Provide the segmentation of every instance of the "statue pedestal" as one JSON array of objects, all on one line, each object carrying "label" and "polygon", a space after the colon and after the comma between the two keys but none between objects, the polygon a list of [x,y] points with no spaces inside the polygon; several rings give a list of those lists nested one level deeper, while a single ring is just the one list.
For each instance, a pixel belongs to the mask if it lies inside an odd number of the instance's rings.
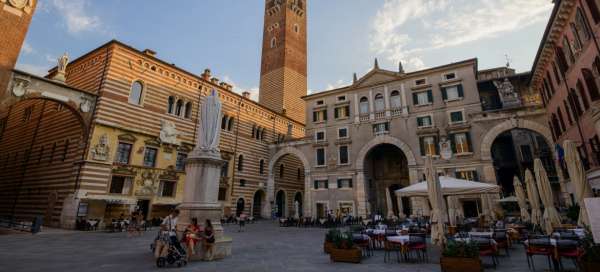
[{"label": "statue pedestal", "polygon": [[[220,222],[222,211],[221,206],[218,201],[218,194],[221,168],[225,161],[221,159],[219,152],[204,152],[200,150],[194,150],[191,155],[186,161],[186,176],[183,203],[177,208],[181,211],[178,229],[184,230],[190,222],[192,218],[197,218],[199,224],[203,226],[206,219],[211,220],[213,227],[215,239],[213,259],[221,259],[231,255],[231,245],[232,239],[224,236],[222,226]],[[203,255],[201,243],[198,243],[195,256],[190,256],[190,260],[201,260]]]}]

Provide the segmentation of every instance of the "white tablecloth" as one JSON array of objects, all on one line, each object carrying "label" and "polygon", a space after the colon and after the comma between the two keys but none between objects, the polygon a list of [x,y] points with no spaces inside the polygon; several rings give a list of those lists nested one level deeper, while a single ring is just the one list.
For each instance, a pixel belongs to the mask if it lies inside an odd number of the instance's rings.
[{"label": "white tablecloth", "polygon": [[410,236],[406,235],[402,235],[398,236],[388,236],[387,239],[388,241],[402,244],[403,245],[409,242],[410,240]]},{"label": "white tablecloth", "polygon": [[[468,242],[466,243],[470,242],[471,238],[456,238],[453,240],[460,242]],[[496,245],[497,243],[496,241],[490,238],[489,240],[490,240],[492,245]]]},{"label": "white tablecloth", "polygon": [[493,233],[494,232],[468,232],[469,236],[477,236],[481,237],[483,236],[488,237],[492,237]]},{"label": "white tablecloth", "polygon": [[[555,239],[549,239],[550,240],[550,244],[553,246],[556,246],[557,242],[557,240]],[[530,244],[529,243],[529,240],[525,240],[524,243],[526,245]],[[548,240],[546,239],[532,239],[535,240]]]}]

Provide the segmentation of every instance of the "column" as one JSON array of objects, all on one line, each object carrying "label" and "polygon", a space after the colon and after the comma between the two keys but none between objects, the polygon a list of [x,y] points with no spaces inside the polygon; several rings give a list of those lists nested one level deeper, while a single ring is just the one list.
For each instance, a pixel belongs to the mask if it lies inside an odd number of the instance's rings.
[{"label": "column", "polygon": [[369,118],[370,120],[374,120],[375,118],[374,111],[374,107],[373,94],[372,90],[369,90]]},{"label": "column", "polygon": [[272,206],[274,202],[275,198],[274,194],[274,189],[275,179],[271,169],[269,172],[269,174],[267,182],[267,186],[265,204],[261,212],[261,216],[264,218],[271,218],[272,214]]},{"label": "column", "polygon": [[355,188],[355,195],[357,210],[357,216],[361,216],[364,218],[368,217],[367,216],[367,210],[366,203],[367,205],[366,193],[365,188],[366,190],[365,181],[365,175],[363,170],[362,169],[357,171],[356,177]]},{"label": "column", "polygon": [[404,84],[401,84],[401,97],[402,109],[402,113],[404,116],[408,115],[408,100],[407,102],[406,92]]},{"label": "column", "polygon": [[310,173],[309,171],[305,171],[305,187],[304,196],[303,211],[304,217],[312,217],[312,206],[313,208],[312,197],[311,182]]},{"label": "column", "polygon": [[388,92],[388,87],[386,84],[384,87],[384,96],[385,110],[385,114],[387,118],[391,117],[390,106],[390,104]]},{"label": "column", "polygon": [[360,115],[359,100],[358,95],[356,92],[354,95],[354,108],[355,106],[354,115],[354,121],[356,124],[360,123]]}]

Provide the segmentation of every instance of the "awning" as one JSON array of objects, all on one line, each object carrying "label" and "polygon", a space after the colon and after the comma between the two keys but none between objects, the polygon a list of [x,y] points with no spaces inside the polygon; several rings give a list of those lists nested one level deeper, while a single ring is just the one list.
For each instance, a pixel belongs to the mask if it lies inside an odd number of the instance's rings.
[{"label": "awning", "polygon": [[[497,185],[487,183],[477,182],[453,178],[452,177],[440,176],[439,179],[442,189],[442,193],[444,196],[453,195],[483,194],[499,193],[500,187]],[[395,191],[397,196],[414,197],[428,197],[428,193],[427,182],[421,182]]]},{"label": "awning", "polygon": [[130,197],[126,196],[114,195],[87,195],[82,198],[84,200],[93,200],[104,201],[108,204],[112,204],[131,205],[136,205],[137,203],[137,199]]}]

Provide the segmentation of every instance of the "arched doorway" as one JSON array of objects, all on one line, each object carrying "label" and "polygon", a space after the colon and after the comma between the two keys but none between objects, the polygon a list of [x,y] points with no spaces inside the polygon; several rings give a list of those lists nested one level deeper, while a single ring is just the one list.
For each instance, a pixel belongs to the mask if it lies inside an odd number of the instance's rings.
[{"label": "arched doorway", "polygon": [[392,144],[384,143],[375,146],[368,151],[364,160],[365,184],[367,194],[366,198],[368,211],[372,214],[378,213],[384,216],[392,215],[398,215],[399,209],[398,200],[395,196],[394,191],[409,185],[408,161],[404,153],[400,148]]},{"label": "arched doorway", "polygon": [[244,213],[245,204],[245,200],[243,198],[239,198],[237,201],[236,206],[236,216],[240,216],[243,211]]},{"label": "arched doorway", "polygon": [[283,190],[279,190],[277,193],[276,198],[276,216],[279,218],[285,217],[286,215],[286,196],[284,191]]},{"label": "arched doorway", "polygon": [[252,212],[252,216],[255,218],[261,218],[261,212],[264,208],[266,200],[265,199],[265,192],[261,190],[259,190],[255,192],[253,199]]},{"label": "arched doorway", "polygon": [[513,180],[515,176],[519,177],[521,181],[524,181],[524,174],[527,169],[533,171],[533,161],[537,158],[541,159],[551,182],[558,185],[558,175],[555,167],[552,148],[543,135],[537,132],[528,129],[514,128],[501,133],[495,138],[491,147],[491,151],[493,163],[496,174],[497,184],[501,186],[501,189],[504,196],[514,195],[514,191]]},{"label": "arched doorway", "polygon": [[294,213],[298,212],[296,213],[298,214],[293,214],[301,217],[303,216],[303,201],[302,194],[301,192],[297,192],[295,195],[294,200]]}]

